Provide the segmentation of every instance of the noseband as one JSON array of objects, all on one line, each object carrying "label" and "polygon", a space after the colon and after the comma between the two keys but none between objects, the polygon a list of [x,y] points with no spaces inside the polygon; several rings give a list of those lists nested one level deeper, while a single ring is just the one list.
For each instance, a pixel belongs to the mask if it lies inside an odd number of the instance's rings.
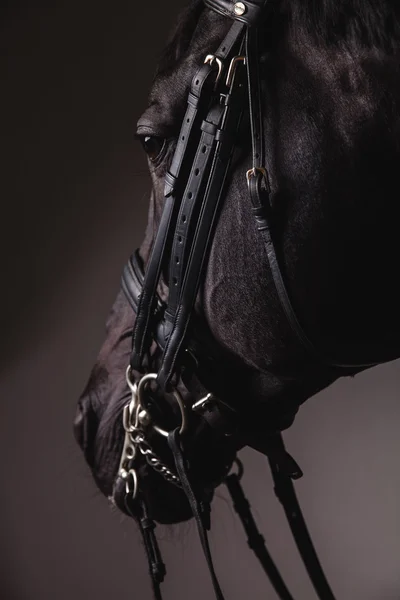
[{"label": "noseband", "polygon": [[[217,383],[226,380],[220,348],[209,332],[203,318],[193,311],[200,283],[203,278],[218,212],[223,201],[238,134],[244,115],[250,120],[252,163],[246,174],[251,209],[266,253],[279,300],[295,336],[313,359],[327,369],[340,374],[375,365],[382,360],[364,364],[345,364],[321,353],[308,338],[291,303],[277,257],[273,234],[268,175],[265,167],[262,99],[259,69],[260,51],[259,33],[267,15],[267,1],[261,0],[231,2],[227,0],[203,0],[207,7],[232,20],[232,25],[216,52],[207,56],[192,80],[185,113],[173,158],[165,179],[164,204],[159,226],[145,273],[138,252],[134,254],[125,268],[122,281],[124,291],[136,315],[132,339],[132,352],[126,380],[131,391],[131,400],[122,413],[125,437],[115,490],[123,479],[125,509],[138,521],[144,539],[156,598],[161,598],[159,585],[165,572],[141,489],[137,466],[144,461],[170,484],[179,487],[186,494],[196,522],[217,599],[222,600],[223,595],[214,571],[207,538],[210,507],[207,501],[196,488],[185,450],[194,423],[204,420],[225,444],[227,436],[234,436],[238,449],[246,445],[256,448],[268,457],[277,495],[283,506],[300,553],[318,596],[322,600],[335,600],[321,568],[297,501],[292,481],[302,475],[301,470],[286,451],[280,433],[293,419],[293,415],[283,416],[282,426],[263,439],[251,435],[251,421],[261,416],[248,416],[226,398]],[[293,600],[270,556],[258,531],[240,484],[241,467],[238,473],[227,474],[225,481],[248,537],[249,546],[254,550],[281,600]],[[168,395],[178,417],[174,427],[168,429],[158,422],[148,405],[148,399],[154,394]],[[155,434],[165,438],[172,453],[174,466],[165,463],[154,450],[150,441]],[[168,299],[163,303],[156,292],[162,271],[168,273]],[[177,388],[183,385],[190,391],[191,405],[187,405]],[[143,374],[137,383],[133,380],[133,371]]]}]

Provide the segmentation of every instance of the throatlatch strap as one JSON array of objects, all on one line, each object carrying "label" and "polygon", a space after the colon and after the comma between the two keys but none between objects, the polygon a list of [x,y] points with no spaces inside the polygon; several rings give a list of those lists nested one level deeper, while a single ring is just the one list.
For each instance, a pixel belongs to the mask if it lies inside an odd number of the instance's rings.
[{"label": "throatlatch strap", "polygon": [[248,187],[258,231],[260,232],[264,243],[271,272],[280,303],[285,313],[288,322],[295,336],[313,359],[322,365],[335,369],[351,369],[375,366],[376,362],[364,364],[343,363],[324,354],[316,348],[306,334],[297,316],[289,296],[280,267],[273,238],[271,225],[272,219],[269,195],[269,185],[267,173],[264,164],[264,152],[263,117],[259,67],[258,31],[255,27],[246,31],[246,53],[250,120],[252,144],[253,167],[248,174]]}]

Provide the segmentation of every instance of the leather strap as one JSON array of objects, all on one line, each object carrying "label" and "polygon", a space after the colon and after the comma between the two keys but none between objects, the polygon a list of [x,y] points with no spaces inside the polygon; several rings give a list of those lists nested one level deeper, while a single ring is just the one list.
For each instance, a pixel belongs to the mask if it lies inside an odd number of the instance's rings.
[{"label": "leather strap", "polygon": [[237,2],[233,2],[230,0],[204,0],[205,5],[209,8],[220,14],[245,24],[250,27],[259,25],[263,15],[264,8],[269,0],[254,0],[251,2],[248,0],[241,0]]},{"label": "leather strap", "polygon": [[177,184],[183,174],[183,168],[184,164],[188,165],[191,157],[189,143],[192,145],[196,143],[192,136],[197,135],[197,130],[202,113],[202,109],[209,104],[212,93],[212,89],[209,85],[211,79],[214,85],[216,74],[215,67],[208,63],[203,65],[193,78],[187,101],[187,109],[182,124],[173,158],[169,169],[165,177],[165,185],[164,194],[166,198],[173,194],[177,194]]},{"label": "leather strap", "polygon": [[151,343],[149,328],[150,320],[155,308],[155,295],[163,264],[163,260],[170,226],[176,220],[172,217],[177,208],[173,197],[170,196],[165,199],[163,212],[146,271],[144,280],[142,293],[139,302],[132,339],[132,344],[131,365],[132,369],[140,370],[142,365],[143,356]]},{"label": "leather strap", "polygon": [[140,532],[141,532],[148,562],[148,566],[155,600],[162,600],[160,585],[164,580],[166,573],[166,569],[162,559],[157,540],[154,532],[155,528],[155,524],[153,520],[148,517],[146,504],[142,497],[139,502],[136,502],[136,507],[132,506],[130,497],[127,494],[124,499],[125,508],[134,520],[138,523]]},{"label": "leather strap", "polygon": [[[300,508],[291,478],[284,472],[280,468],[272,456],[268,456],[268,459],[274,483],[274,490],[283,507],[296,544],[306,569],[317,595],[320,600],[336,600],[323,571],[317,555]],[[276,442],[281,450],[285,452],[284,442],[280,434],[276,436]]]},{"label": "leather strap", "polygon": [[176,225],[171,255],[170,266],[168,306],[165,316],[172,323],[176,312],[182,287],[184,272],[184,267],[187,262],[187,253],[197,223],[202,201],[209,177],[217,142],[216,137],[223,113],[224,108],[220,103],[213,107],[201,126],[202,134],[187,185],[184,191]]},{"label": "leather strap", "polygon": [[[174,188],[173,174],[167,184],[167,194],[165,198],[163,210],[145,275],[142,292],[139,303],[132,341],[131,367],[137,370],[141,369],[144,355],[151,343],[151,336],[150,325],[155,306],[155,296],[162,268],[164,264],[166,248],[171,229],[175,226],[176,219],[175,215],[179,207],[179,197],[175,198],[172,192]],[[200,100],[201,96],[205,94],[206,85],[213,70],[210,65],[203,65],[193,80],[192,88],[189,94],[187,114],[190,111],[190,117],[187,116],[182,128],[183,132],[179,137],[180,142],[178,154],[185,150],[193,130],[193,126],[198,116],[198,109],[201,105]],[[174,166],[177,173],[182,168],[183,162],[183,156]],[[186,152],[186,160],[190,161],[192,157]],[[186,123],[189,117],[190,122]]]},{"label": "leather strap", "polygon": [[292,595],[288,589],[265,544],[264,538],[259,531],[251,511],[250,505],[245,495],[240,482],[240,477],[235,473],[227,476],[225,482],[231,497],[234,508],[238,515],[245,531],[249,548],[253,551],[275,590],[278,597],[282,600],[294,600]]},{"label": "leather strap", "polygon": [[[233,137],[220,135],[220,140],[217,145],[210,175],[210,179],[201,208],[198,222],[185,272],[185,276],[179,301],[179,305],[175,315],[170,337],[167,342],[162,359],[162,364],[158,374],[158,381],[162,389],[166,388],[175,370],[179,353],[186,335],[200,282],[206,257],[212,237],[214,224],[234,148]],[[237,132],[241,118],[244,97],[243,64],[238,64],[236,72],[236,81],[231,87],[229,92],[223,99],[225,109],[221,125],[221,133],[228,132]]]},{"label": "leather strap", "polygon": [[[142,294],[140,298],[132,340],[131,368],[141,371],[144,356],[151,344],[151,323],[155,305],[155,296],[162,268],[164,266],[166,249],[168,240],[176,221],[175,215],[179,207],[180,196],[173,196],[178,176],[182,174],[183,165],[192,163],[196,145],[196,130],[194,126],[204,109],[203,102],[199,100],[205,95],[205,105],[213,99],[212,94],[205,94],[206,86],[210,73],[218,63],[214,60],[208,65],[202,66],[192,81],[192,87],[189,94],[186,119],[183,123],[171,169],[169,177],[166,183],[166,194],[163,211],[158,229],[146,271]],[[235,22],[220,45],[215,55],[221,60],[228,56],[244,28],[243,24]],[[179,180],[183,187],[185,183],[180,176]]]},{"label": "leather strap", "polygon": [[196,495],[189,477],[189,470],[181,446],[181,442],[178,428],[169,434],[168,439],[168,443],[173,455],[177,473],[179,477],[182,487],[186,495],[195,519],[203,551],[206,559],[212,582],[215,594],[217,600],[225,600],[215,572],[208,540],[207,531],[209,528],[209,508],[202,505]]},{"label": "leather strap", "polygon": [[[165,177],[165,196],[178,193],[176,187],[179,181],[185,178],[183,171],[183,162],[191,164],[189,160],[190,156],[189,141],[192,148],[196,146],[197,140],[193,138],[193,132],[196,132],[196,126],[212,100],[212,90],[208,90],[208,94],[203,105],[204,97],[203,90],[208,82],[210,73],[215,78],[215,69],[219,67],[216,61],[210,59],[207,63],[203,65],[193,78],[190,91],[188,97],[188,104],[181,128],[171,165]],[[244,27],[242,23],[234,23],[224,39],[213,56],[223,62],[228,55],[229,56],[241,33]]]},{"label": "leather strap", "polygon": [[286,287],[279,264],[276,250],[272,235],[272,214],[269,197],[269,185],[267,172],[264,166],[264,152],[263,117],[261,91],[260,87],[258,29],[249,29],[246,34],[246,53],[249,101],[249,109],[252,145],[253,168],[247,173],[249,193],[258,230],[261,234],[264,244],[271,272],[277,293],[288,322],[295,336],[310,355],[315,361],[329,368],[338,370],[347,369],[351,370],[374,366],[379,363],[376,361],[364,363],[344,363],[326,355],[316,348],[306,334],[295,312]]},{"label": "leather strap", "polygon": [[[189,339],[188,347],[191,353],[196,357],[196,363],[200,363],[209,373],[210,369],[209,362],[217,363],[219,373],[222,369],[221,362],[221,348],[212,336],[202,315],[192,315],[193,325],[192,331],[194,335]],[[124,269],[122,280],[122,288],[135,314],[138,307],[144,280],[143,265],[137,250],[131,257]],[[161,350],[164,350],[167,338],[164,315],[166,310],[166,304],[164,304],[156,293],[155,301],[156,307],[153,319],[153,338]]]},{"label": "leather strap", "polygon": [[252,161],[253,169],[263,169],[265,164],[264,157],[264,126],[261,91],[261,81],[259,65],[260,60],[259,53],[259,30],[256,28],[247,30],[245,39],[246,51],[247,82],[248,102],[252,150]]}]

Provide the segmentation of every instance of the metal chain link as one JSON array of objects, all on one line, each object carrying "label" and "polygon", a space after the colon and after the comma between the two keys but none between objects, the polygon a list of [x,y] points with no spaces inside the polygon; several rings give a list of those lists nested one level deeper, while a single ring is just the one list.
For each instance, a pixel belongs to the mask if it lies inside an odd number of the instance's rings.
[{"label": "metal chain link", "polygon": [[126,375],[127,382],[132,394],[130,402],[124,407],[122,420],[125,433],[124,443],[117,475],[125,481],[126,494],[135,499],[138,492],[138,479],[137,472],[134,466],[137,459],[137,450],[145,457],[147,464],[163,477],[166,481],[175,485],[181,487],[180,479],[153,451],[150,444],[147,439],[143,426],[149,423],[149,415],[143,408],[140,402],[140,398],[138,392],[138,385],[131,381],[131,377],[130,368],[128,367]]}]

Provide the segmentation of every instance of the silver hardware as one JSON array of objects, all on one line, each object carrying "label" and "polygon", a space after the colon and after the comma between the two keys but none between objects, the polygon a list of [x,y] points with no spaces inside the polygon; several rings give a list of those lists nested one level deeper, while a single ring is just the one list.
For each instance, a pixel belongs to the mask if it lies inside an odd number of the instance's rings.
[{"label": "silver hardware", "polygon": [[212,67],[216,63],[218,67],[218,71],[214,86],[214,89],[216,89],[218,83],[221,77],[223,68],[223,62],[219,58],[214,55],[209,54],[211,55],[207,55],[204,61],[204,64],[208,64]]},{"label": "silver hardware", "polygon": [[122,452],[118,470],[118,475],[126,480],[135,458],[136,454],[136,446],[130,434],[134,429],[132,422],[134,417],[136,420],[137,402],[137,385],[131,379],[131,370],[129,366],[126,372],[126,378],[128,385],[132,392],[131,401],[124,408],[122,417],[125,434]]},{"label": "silver hardware", "polygon": [[126,495],[131,495],[131,496],[133,500],[136,498],[138,490],[138,481],[136,472],[134,469],[130,469],[127,474],[125,478],[124,476],[125,481],[125,485]]},{"label": "silver hardware", "polygon": [[123,410],[123,426],[125,431],[131,432],[135,429],[135,425],[131,425],[134,418],[136,421],[137,403],[136,396],[134,396],[130,403],[125,406]]},{"label": "silver hardware", "polygon": [[118,474],[123,478],[125,478],[135,458],[136,454],[136,448],[134,443],[131,438],[130,434],[126,430],[125,434],[124,443],[118,470]]},{"label": "silver hardware", "polygon": [[149,413],[145,410],[143,409],[139,412],[138,417],[138,419],[141,425],[145,427],[149,426],[151,422],[151,417]]},{"label": "silver hardware", "polygon": [[[186,408],[182,398],[178,391],[174,389],[173,395],[180,409],[181,417],[181,425],[179,430],[179,434],[182,435],[187,428],[187,423]],[[168,437],[169,431],[163,429],[155,424],[153,424],[153,428],[156,432],[165,437]]]},{"label": "silver hardware", "polygon": [[268,178],[266,169],[261,167],[253,167],[246,172],[246,177],[248,185],[251,177],[256,177],[257,173],[261,173],[261,174],[265,180],[266,185],[268,186]]},{"label": "silver hardware", "polygon": [[141,378],[137,385],[137,392],[139,400],[139,403],[141,397],[143,393],[144,388],[147,383],[151,381],[155,381],[157,378],[157,374],[155,373],[148,373]]},{"label": "silver hardware", "polygon": [[146,461],[154,470],[164,477],[168,482],[172,483],[178,487],[182,487],[178,476],[169,469],[157,456],[151,449],[149,449],[142,453],[145,455]]},{"label": "silver hardware", "polygon": [[240,16],[241,16],[245,13],[247,9],[246,5],[242,2],[236,2],[233,8],[235,15]]},{"label": "silver hardware", "polygon": [[226,82],[226,87],[230,88],[233,82],[235,76],[238,63],[243,62],[241,63],[246,64],[245,56],[236,56],[232,58],[228,71]]},{"label": "silver hardware", "polygon": [[[129,365],[126,372],[126,381],[132,393],[130,402],[124,406],[122,418],[125,435],[118,472],[118,476],[125,481],[125,493],[135,499],[138,493],[139,485],[137,471],[133,468],[138,452],[144,457],[147,463],[167,481],[181,488],[179,477],[165,465],[153,451],[147,439],[144,429],[151,427],[163,436],[168,436],[169,432],[152,423],[151,417],[147,410],[143,407],[141,401],[145,392],[145,388],[148,383],[156,380],[157,375],[153,373],[143,376],[137,384],[132,379],[132,373]],[[179,393],[175,389],[173,393],[181,412],[181,422],[180,433],[183,433],[187,425],[184,403]]]},{"label": "silver hardware", "polygon": [[[181,424],[179,434],[182,435],[187,427],[187,423],[186,410],[185,405],[181,396],[175,388],[172,393],[179,407],[181,415]],[[143,404],[142,399],[143,397],[145,386],[148,382],[157,380],[157,374],[153,373],[149,373],[144,376],[140,381],[137,388],[138,403],[138,407],[142,410]],[[164,437],[168,437],[170,432],[162,428],[156,424],[152,420],[150,424],[155,431]]]},{"label": "silver hardware", "polygon": [[140,451],[143,455],[146,455],[152,453],[152,450],[150,445],[145,438],[144,435],[142,435],[136,437],[136,442]]},{"label": "silver hardware", "polygon": [[129,387],[132,393],[135,392],[136,394],[137,384],[134,380],[132,382],[132,370],[130,365],[129,364],[126,370],[126,380]]},{"label": "silver hardware", "polygon": [[192,410],[195,412],[203,412],[212,402],[212,394],[209,392],[206,396],[195,402],[192,406]]}]

